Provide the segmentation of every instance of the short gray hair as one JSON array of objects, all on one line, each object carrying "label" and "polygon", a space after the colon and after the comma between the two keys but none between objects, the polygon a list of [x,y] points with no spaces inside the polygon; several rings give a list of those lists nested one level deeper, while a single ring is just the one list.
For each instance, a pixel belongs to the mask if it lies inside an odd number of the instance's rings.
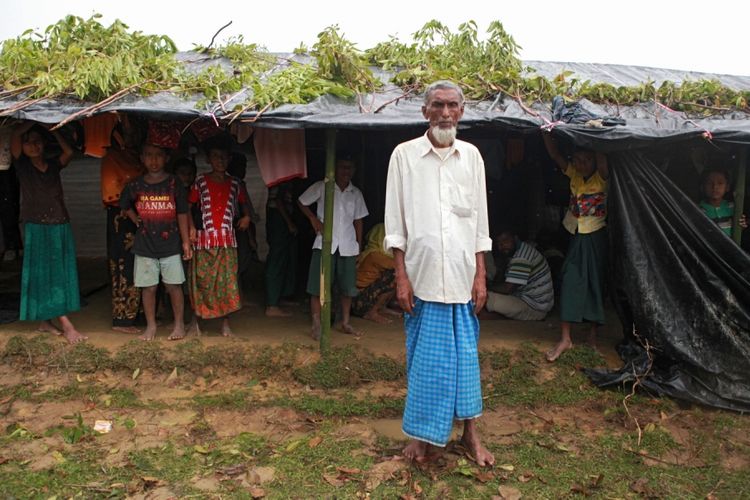
[{"label": "short gray hair", "polygon": [[458,85],[451,81],[447,80],[439,80],[431,84],[426,88],[424,96],[424,105],[429,104],[430,99],[433,92],[440,89],[447,90],[453,90],[458,93],[461,105],[465,104],[464,103],[464,95],[462,89]]}]

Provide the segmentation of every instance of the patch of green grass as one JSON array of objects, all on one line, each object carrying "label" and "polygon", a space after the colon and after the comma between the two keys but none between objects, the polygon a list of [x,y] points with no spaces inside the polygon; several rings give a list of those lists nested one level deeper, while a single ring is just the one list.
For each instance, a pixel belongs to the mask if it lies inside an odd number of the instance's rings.
[{"label": "patch of green grass", "polygon": [[58,368],[67,372],[84,373],[91,373],[111,367],[112,363],[108,349],[102,348],[98,348],[87,342],[84,342],[72,345],[65,345],[61,348],[54,351],[50,357],[49,365]]},{"label": "patch of green grass", "polygon": [[95,401],[101,393],[102,387],[92,384],[72,382],[67,385],[52,389],[43,393],[31,395],[28,400],[34,402],[57,402],[74,400]]},{"label": "patch of green grass", "polygon": [[192,399],[193,405],[199,408],[212,408],[235,409],[246,409],[251,406],[252,398],[252,394],[247,390],[241,389],[229,392],[204,395],[195,395]]},{"label": "patch of green grass", "polygon": [[20,362],[35,365],[42,365],[46,364],[48,358],[55,348],[51,341],[51,335],[39,335],[29,338],[18,335],[11,337],[6,344],[3,354],[3,358],[10,359],[16,362]]},{"label": "patch of green grass", "polygon": [[145,342],[137,340],[132,340],[120,348],[116,353],[113,360],[113,367],[132,371],[136,369],[144,369],[163,370],[167,369],[169,365],[166,359],[164,350],[158,342]]},{"label": "patch of green grass", "polygon": [[[532,344],[524,344],[511,355],[504,352],[486,354],[484,358],[485,367],[489,366],[489,376],[485,378],[485,387],[486,405],[491,408],[499,404],[515,406],[564,405],[576,404],[588,400],[595,400],[602,397],[603,392],[592,384],[589,379],[574,366],[580,361],[591,362],[596,361],[596,353],[589,349],[583,349],[578,353],[572,353],[567,362],[559,362],[551,365],[545,361],[542,354]],[[539,381],[538,377],[542,368],[554,370],[553,376],[544,381]]]},{"label": "patch of green grass", "polygon": [[376,356],[370,352],[350,346],[331,349],[329,354],[317,362],[304,367],[293,370],[293,377],[300,382],[318,388],[330,389],[355,386],[363,382],[399,380],[405,376],[405,369],[404,365],[386,356]]},{"label": "patch of green grass", "polygon": [[356,416],[379,417],[393,417],[403,412],[404,398],[372,398],[360,399],[348,394],[340,398],[326,398],[309,395],[305,395],[292,398],[279,398],[270,403],[273,406],[282,406],[292,408],[299,411],[325,417],[343,417]]}]

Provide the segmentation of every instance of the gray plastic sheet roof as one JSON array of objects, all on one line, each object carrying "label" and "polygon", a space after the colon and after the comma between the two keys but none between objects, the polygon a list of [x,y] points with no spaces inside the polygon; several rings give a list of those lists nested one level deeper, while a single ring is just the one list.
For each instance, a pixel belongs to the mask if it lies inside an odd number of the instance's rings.
[{"label": "gray plastic sheet roof", "polygon": [[[332,128],[370,130],[382,130],[397,127],[424,127],[425,121],[421,113],[422,97],[404,94],[400,88],[388,83],[389,73],[378,70],[374,73],[386,84],[378,93],[347,100],[325,95],[305,105],[286,104],[262,113],[245,112],[240,120],[253,122],[253,126],[275,128]],[[599,147],[606,147],[606,142],[627,140],[629,147],[637,147],[655,140],[682,139],[701,136],[729,142],[750,143],[750,115],[739,111],[728,112],[708,118],[698,118],[670,110],[651,102],[628,107],[599,105],[583,100],[584,107],[598,116],[611,116],[626,119],[626,126],[595,128],[578,125],[554,124],[557,128],[580,145],[599,143]],[[680,82],[685,80],[716,79],[735,89],[750,89],[750,77],[699,73],[663,69],[600,64],[526,61],[525,65],[533,67],[538,74],[553,77],[566,69],[575,73],[570,78],[621,85],[635,85],[650,79],[658,84],[665,80]],[[460,127],[498,127],[530,132],[551,124],[551,108],[547,103],[528,106],[507,96],[490,101],[467,102]],[[215,105],[199,109],[200,96],[181,96],[166,91],[148,96],[130,95],[100,109],[98,113],[112,111],[139,113],[167,119],[192,119],[212,116],[220,119],[227,113]],[[92,104],[70,99],[42,100],[11,114],[13,118],[31,120],[47,123],[57,123]],[[198,71],[209,64],[222,64],[228,72],[232,70],[229,62],[191,53],[180,53],[178,57],[189,71]],[[282,68],[291,60],[311,64],[310,58],[291,54],[277,54],[280,63],[274,70]],[[229,111],[249,97],[247,90],[229,97],[223,108]],[[20,102],[12,99],[0,100],[0,112]]]}]

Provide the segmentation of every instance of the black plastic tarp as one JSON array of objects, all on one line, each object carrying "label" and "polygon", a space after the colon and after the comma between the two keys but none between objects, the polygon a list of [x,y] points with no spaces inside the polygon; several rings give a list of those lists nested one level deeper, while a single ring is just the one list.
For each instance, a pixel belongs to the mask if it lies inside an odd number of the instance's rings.
[{"label": "black plastic tarp", "polygon": [[[622,369],[615,372],[586,370],[598,386],[608,386],[641,379],[640,385],[654,392],[713,406],[741,411],[750,411],[750,257],[705,216],[697,206],[654,165],[638,153],[626,152],[610,155],[611,173],[608,200],[608,223],[611,242],[612,284],[627,334],[632,327],[636,335],[626,335],[629,343],[619,350],[626,363]],[[643,349],[643,345],[650,346],[650,354]]]}]

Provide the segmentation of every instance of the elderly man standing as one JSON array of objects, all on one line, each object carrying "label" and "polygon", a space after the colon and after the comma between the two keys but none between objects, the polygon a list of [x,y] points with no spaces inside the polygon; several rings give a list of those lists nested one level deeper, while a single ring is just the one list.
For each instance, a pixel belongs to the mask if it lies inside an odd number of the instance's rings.
[{"label": "elderly man standing", "polygon": [[477,147],[456,139],[457,125],[464,112],[463,91],[452,82],[438,81],[427,87],[422,113],[429,122],[429,129],[425,135],[397,146],[390,159],[386,193],[384,247],[394,253],[397,300],[405,312],[408,387],[402,430],[412,440],[403,451],[406,457],[419,462],[430,460],[437,452],[433,447],[445,447],[450,437],[454,419],[464,420],[462,443],[471,457],[480,465],[493,465],[494,457],[480,442],[475,420],[482,414],[482,405],[478,349],[479,323],[476,314],[484,306],[486,299],[484,253],[493,245],[488,233],[484,164]]}]

